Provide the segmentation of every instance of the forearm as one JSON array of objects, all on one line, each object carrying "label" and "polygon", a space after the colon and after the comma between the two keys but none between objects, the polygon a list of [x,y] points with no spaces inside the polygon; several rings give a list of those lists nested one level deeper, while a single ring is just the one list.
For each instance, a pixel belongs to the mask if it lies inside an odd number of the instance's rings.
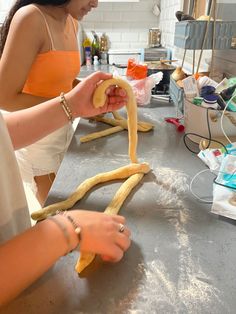
[{"label": "forearm", "polygon": [[5,114],[5,119],[14,148],[15,149],[19,149],[26,146],[31,144],[40,139],[44,137],[52,132],[68,123],[68,119],[63,110],[58,97],[37,106],[24,110],[17,111],[10,114]]},{"label": "forearm", "polygon": [[6,93],[6,96],[4,96],[2,91],[0,91],[0,109],[7,111],[12,112],[32,107],[48,100],[47,98],[32,95],[23,93],[20,93],[16,95],[10,95],[10,93]]},{"label": "forearm", "polygon": [[[57,97],[39,105],[23,110],[14,112],[5,117],[14,148],[18,149],[23,147],[29,145],[68,123],[68,118],[64,111],[60,102],[60,97]],[[68,106],[72,112],[72,117],[90,117],[109,111],[113,111],[117,110],[126,104],[127,100],[126,97],[126,93],[119,88],[113,88],[107,92],[104,102],[104,106],[96,108],[93,103],[93,94],[97,84],[103,80],[111,79],[112,75],[110,74],[99,72],[97,72],[92,74],[84,80],[73,89],[65,95]]]},{"label": "forearm", "polygon": [[[21,292],[36,280],[54,264],[58,258],[62,256],[68,252],[68,244],[62,231],[54,221],[46,220],[39,223],[21,235],[14,238],[1,247],[0,248],[0,286],[5,288],[0,291],[0,305],[8,302],[17,296]],[[77,240],[74,234],[72,226],[62,217],[58,217],[66,227],[70,235],[72,235],[72,246],[76,247],[76,242]]]}]

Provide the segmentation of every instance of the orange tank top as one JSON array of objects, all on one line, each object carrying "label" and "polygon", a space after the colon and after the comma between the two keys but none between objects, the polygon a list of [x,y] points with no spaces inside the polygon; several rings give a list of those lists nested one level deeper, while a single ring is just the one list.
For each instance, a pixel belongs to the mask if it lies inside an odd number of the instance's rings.
[{"label": "orange tank top", "polygon": [[[80,70],[80,56],[79,51],[67,51],[55,50],[50,30],[45,17],[41,11],[35,6],[39,11],[44,18],[49,36],[51,41],[52,50],[47,52],[38,54],[30,69],[26,82],[23,89],[24,93],[47,98],[52,98],[58,96],[62,92],[67,92],[72,89],[72,84],[74,80],[78,74]],[[74,29],[76,40],[77,41],[76,29],[74,23],[73,18],[70,16]]]}]

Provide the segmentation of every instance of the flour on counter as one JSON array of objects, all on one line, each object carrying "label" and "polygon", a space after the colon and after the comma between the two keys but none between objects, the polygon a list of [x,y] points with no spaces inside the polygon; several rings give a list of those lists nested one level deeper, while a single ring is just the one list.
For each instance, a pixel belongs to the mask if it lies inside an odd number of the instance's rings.
[{"label": "flour on counter", "polygon": [[[162,190],[160,194],[161,200],[157,201],[166,206],[164,215],[172,227],[176,235],[178,247],[178,254],[176,257],[176,266],[178,278],[174,280],[170,277],[173,273],[158,257],[158,249],[154,248],[157,258],[146,263],[142,263],[137,266],[137,278],[142,278],[141,281],[136,281],[128,295],[118,304],[116,304],[116,313],[143,314],[149,313],[166,314],[183,314],[222,313],[228,313],[227,305],[223,304],[221,300],[221,292],[211,284],[212,280],[206,276],[198,262],[192,258],[192,250],[186,226],[190,218],[189,211],[184,205],[181,196],[188,188],[187,180],[187,176],[183,173],[167,168],[157,168],[158,177],[156,182]],[[167,205],[173,205],[173,201],[175,206],[171,208]]]}]

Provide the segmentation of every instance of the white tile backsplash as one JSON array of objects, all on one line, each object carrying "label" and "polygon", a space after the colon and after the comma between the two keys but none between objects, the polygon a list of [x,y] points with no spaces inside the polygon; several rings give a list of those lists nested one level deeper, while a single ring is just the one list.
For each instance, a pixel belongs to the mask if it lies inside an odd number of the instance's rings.
[{"label": "white tile backsplash", "polygon": [[99,3],[99,6],[87,15],[82,22],[84,30],[89,37],[92,38],[91,33],[93,29],[97,32],[99,36],[105,31],[109,37],[110,44],[110,48],[140,48],[147,47],[148,41],[148,28],[159,27],[159,18],[152,13],[153,6],[159,1],[149,0],[140,0],[140,2],[134,3]]}]

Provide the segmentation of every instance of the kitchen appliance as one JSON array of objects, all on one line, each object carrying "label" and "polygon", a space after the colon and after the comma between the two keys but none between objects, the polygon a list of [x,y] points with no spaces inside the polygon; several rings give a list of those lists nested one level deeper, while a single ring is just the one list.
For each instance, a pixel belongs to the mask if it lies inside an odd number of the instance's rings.
[{"label": "kitchen appliance", "polygon": [[163,78],[161,82],[157,85],[155,87],[153,90],[153,94],[156,95],[168,95],[169,93],[170,75],[174,72],[175,68],[173,65],[164,63],[162,62],[151,62],[146,64],[148,64],[148,76],[150,75],[161,71],[163,74]]},{"label": "kitchen appliance", "polygon": [[129,59],[132,58],[136,60],[136,61],[140,61],[141,59],[141,49],[109,49],[108,52],[109,65],[127,65]]},{"label": "kitchen appliance", "polygon": [[158,61],[162,59],[170,59],[170,51],[168,51],[168,49],[161,47],[157,48],[143,48],[141,51],[141,60],[145,62],[148,61]]},{"label": "kitchen appliance", "polygon": [[161,45],[161,32],[159,28],[150,28],[149,31],[148,44],[149,48],[160,47]]}]

